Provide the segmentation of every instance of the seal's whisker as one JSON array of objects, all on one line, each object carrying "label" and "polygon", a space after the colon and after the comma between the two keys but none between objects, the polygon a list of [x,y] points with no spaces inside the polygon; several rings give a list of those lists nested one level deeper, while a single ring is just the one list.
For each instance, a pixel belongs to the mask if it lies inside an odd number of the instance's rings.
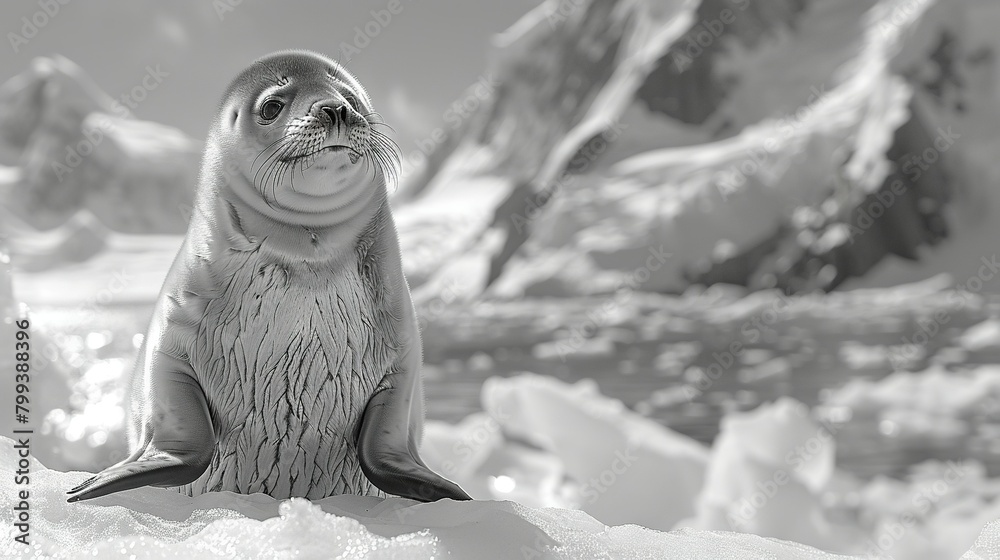
[{"label": "seal's whisker", "polygon": [[[265,202],[270,206],[272,201],[276,201],[276,195],[277,189],[286,170],[289,164],[282,160],[295,149],[296,142],[292,139],[285,138],[286,142],[269,155],[261,166],[263,169],[266,165],[266,171],[262,177],[259,186],[264,197]],[[270,197],[268,195],[268,190],[272,191]]]},{"label": "seal's whisker", "polygon": [[365,161],[365,173],[371,172],[373,182],[377,177],[377,170],[372,159],[370,155],[370,149],[366,148],[364,155],[367,157],[364,157]]},{"label": "seal's whisker", "polygon": [[269,175],[269,184],[271,191],[271,197],[276,203],[277,199],[277,192],[279,185],[283,183],[283,179],[289,167],[293,165],[286,161],[285,157],[294,151],[294,144],[290,144],[282,149],[282,155],[278,158],[276,162],[272,167],[272,171]]},{"label": "seal's whisker", "polygon": [[381,172],[385,164],[382,162],[379,150],[372,142],[369,149],[367,153],[372,162],[374,174],[373,178],[377,177],[378,172]]},{"label": "seal's whisker", "polygon": [[257,175],[255,175],[255,184],[258,185],[261,190],[262,194],[267,194],[267,188],[276,170],[281,167],[281,162],[279,156],[270,156],[261,166],[258,179]]},{"label": "seal's whisker", "polygon": [[380,167],[388,185],[390,183],[395,184],[397,179],[394,167],[388,161],[383,151],[379,151],[377,154],[377,158],[380,163]]},{"label": "seal's whisker", "polygon": [[[278,178],[278,183],[282,183],[285,173],[289,173],[289,187],[292,192],[297,192],[294,182],[295,172],[296,165],[300,165],[297,159],[290,164],[285,167],[282,171]],[[301,174],[301,168],[300,171]]]},{"label": "seal's whisker", "polygon": [[[268,154],[254,173],[253,182],[255,185],[262,184],[268,173],[270,172],[271,168],[276,160],[277,155],[281,150],[280,146],[269,153]],[[284,138],[278,141],[281,142]],[[271,147],[267,148],[270,150]]]},{"label": "seal's whisker", "polygon": [[383,144],[385,148],[393,154],[398,157],[401,151],[398,145],[391,137],[380,131],[372,129],[371,133],[372,139],[377,141]]},{"label": "seal's whisker", "polygon": [[[375,111],[371,111],[371,112],[364,114],[363,117],[371,125],[380,125],[389,128],[392,132],[396,132],[394,128],[387,124],[383,116],[379,112]],[[373,119],[368,117],[377,117],[378,120]]]},{"label": "seal's whisker", "polygon": [[262,149],[251,163],[251,170],[255,164],[256,164],[260,157],[262,155],[273,147],[282,142],[286,140],[286,136],[283,136],[280,138],[263,149]]},{"label": "seal's whisker", "polygon": [[283,136],[271,144],[260,152],[251,165],[251,169],[259,159],[261,155],[267,154],[258,169],[262,169],[268,166],[268,162],[282,152],[289,140],[287,136]]},{"label": "seal's whisker", "polygon": [[291,190],[295,191],[294,183],[295,169],[297,166],[300,174],[305,178],[305,170],[311,167],[315,161],[315,157],[309,157],[307,158],[299,158],[292,162],[291,169],[290,180]]},{"label": "seal's whisker", "polygon": [[394,183],[398,181],[401,170],[401,161],[400,150],[397,143],[385,134],[377,130],[372,129],[369,141],[374,156],[379,163],[387,180]]},{"label": "seal's whisker", "polygon": [[295,162],[290,163],[284,160],[285,158],[295,152],[297,147],[295,142],[291,142],[284,147],[279,158],[274,166],[276,170],[271,175],[271,187],[272,197],[276,202],[277,198],[277,191],[279,186],[283,181],[284,176],[288,172],[289,168],[293,168]]},{"label": "seal's whisker", "polygon": [[389,176],[390,174],[389,170],[388,170],[384,156],[379,150],[373,151],[373,157],[377,165],[378,169],[386,180],[388,182],[391,180]]},{"label": "seal's whisker", "polygon": [[386,177],[386,169],[384,159],[380,152],[376,149],[372,151],[371,156],[373,160],[373,165],[375,168],[375,177],[381,176],[385,181]]},{"label": "seal's whisker", "polygon": [[390,125],[386,123],[380,122],[373,122],[368,124],[373,127],[376,126],[381,126],[386,128],[390,130],[391,132],[396,133],[395,129]]},{"label": "seal's whisker", "polygon": [[268,206],[272,206],[272,202],[277,199],[272,195],[268,195],[270,181],[275,169],[279,165],[277,162],[267,165],[261,178],[259,183],[255,183],[261,191],[263,199]]},{"label": "seal's whisker", "polygon": [[262,150],[255,158],[251,164],[250,168],[254,173],[252,181],[255,186],[258,182],[258,177],[260,173],[268,164],[268,162],[279,148],[275,148],[275,152],[273,152],[269,153],[261,163],[260,167],[258,167],[256,171],[253,171],[256,164],[260,157],[280,143],[284,142],[287,139],[283,136]]}]

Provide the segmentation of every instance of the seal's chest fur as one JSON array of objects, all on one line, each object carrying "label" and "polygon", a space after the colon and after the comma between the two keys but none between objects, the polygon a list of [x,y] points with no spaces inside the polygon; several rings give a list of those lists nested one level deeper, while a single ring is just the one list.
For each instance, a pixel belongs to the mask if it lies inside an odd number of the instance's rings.
[{"label": "seal's chest fur", "polygon": [[208,302],[192,356],[192,367],[205,392],[218,440],[217,453],[208,470],[187,488],[189,493],[222,490],[244,493],[263,492],[273,496],[318,498],[344,493],[381,495],[360,470],[354,447],[358,421],[372,392],[388,369],[396,348],[383,325],[387,319],[356,255],[335,266],[277,263],[256,251],[233,253],[213,271],[223,292]]}]

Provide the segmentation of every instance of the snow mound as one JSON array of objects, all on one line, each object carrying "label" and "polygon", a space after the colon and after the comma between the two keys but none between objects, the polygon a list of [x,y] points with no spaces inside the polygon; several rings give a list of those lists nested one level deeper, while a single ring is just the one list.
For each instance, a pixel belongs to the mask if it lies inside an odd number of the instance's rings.
[{"label": "snow mound", "polygon": [[1000,520],[989,523],[977,540],[975,545],[965,554],[961,558],[961,560],[984,560],[997,557],[997,551],[1000,550]]},{"label": "snow mound", "polygon": [[13,539],[20,534],[18,526],[5,522],[0,558],[132,558],[136,559],[205,558],[478,558],[746,558],[807,559],[844,558],[797,544],[733,533],[687,530],[660,532],[633,525],[609,527],[580,511],[529,508],[510,502],[495,501],[416,503],[406,499],[338,496],[311,503],[301,498],[280,502],[267,496],[213,493],[191,498],[167,489],[143,488],[79,504],[66,504],[64,491],[86,478],[84,473],[62,473],[49,470],[30,458],[31,486],[15,486],[14,477],[19,460],[13,441],[0,436],[0,495],[7,497],[28,489],[30,509],[28,548]]}]

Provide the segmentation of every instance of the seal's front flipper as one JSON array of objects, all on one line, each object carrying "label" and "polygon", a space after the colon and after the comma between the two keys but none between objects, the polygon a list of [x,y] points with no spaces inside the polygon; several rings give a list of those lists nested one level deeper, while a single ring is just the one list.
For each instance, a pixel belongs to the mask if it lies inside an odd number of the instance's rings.
[{"label": "seal's front flipper", "polygon": [[402,393],[410,388],[405,385],[403,390],[394,386],[392,381],[398,374],[389,374],[369,400],[363,414],[357,443],[359,460],[362,471],[373,484],[386,493],[425,502],[446,498],[465,500],[472,499],[456,484],[447,480],[430,470],[420,459],[409,428],[410,412],[409,403],[411,395]]},{"label": "seal's front flipper", "polygon": [[145,443],[122,462],[108,468],[69,491],[68,503],[89,499],[124,490],[145,486],[171,487],[184,485],[197,479],[209,465],[215,449],[215,439],[208,408],[202,389],[194,379],[183,373],[165,375],[155,402],[152,409],[157,418],[154,430],[150,422],[145,422],[143,439]]},{"label": "seal's front flipper", "polygon": [[136,461],[112,466],[69,491],[70,496],[67,501],[72,502],[89,499],[124,490],[145,486],[179,486],[195,480],[207,468],[207,463],[203,465],[186,464],[183,459],[171,453],[147,450]]}]

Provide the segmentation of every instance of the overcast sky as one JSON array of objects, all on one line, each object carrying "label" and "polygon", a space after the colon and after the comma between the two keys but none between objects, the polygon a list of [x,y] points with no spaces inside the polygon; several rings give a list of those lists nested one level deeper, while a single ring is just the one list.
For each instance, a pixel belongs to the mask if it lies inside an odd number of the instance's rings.
[{"label": "overcast sky", "polygon": [[[72,59],[90,73],[114,98],[140,84],[149,65],[169,75],[133,112],[137,117],[172,124],[198,139],[204,138],[217,101],[228,81],[254,58],[282,48],[303,48],[319,51],[340,59],[343,43],[361,47],[347,64],[372,94],[376,107],[396,129],[405,152],[412,148],[414,139],[439,124],[446,107],[483,73],[491,38],[539,3],[535,0],[398,0],[397,13],[383,25],[370,12],[386,10],[391,0],[358,1],[170,0],[128,0],[72,1],[64,6],[51,0],[60,10],[53,16],[44,15],[38,1],[0,2],[0,23],[5,39],[0,55],[4,79],[22,70],[32,58],[57,53]],[[377,31],[366,47],[354,27]],[[24,18],[44,23],[30,39],[31,29],[24,30]],[[27,44],[17,41],[17,53],[11,43],[11,32],[26,38]]]}]

